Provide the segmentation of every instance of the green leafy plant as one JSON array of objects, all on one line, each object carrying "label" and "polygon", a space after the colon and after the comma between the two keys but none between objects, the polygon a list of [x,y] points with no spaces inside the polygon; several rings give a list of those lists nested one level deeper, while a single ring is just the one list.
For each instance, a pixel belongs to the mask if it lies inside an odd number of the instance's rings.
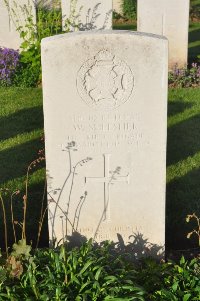
[{"label": "green leafy plant", "polygon": [[62,20],[61,11],[57,9],[47,10],[38,6],[37,13],[37,21],[36,25],[35,25],[31,16],[27,19],[28,23],[26,27],[28,29],[25,31],[21,31],[20,34],[23,40],[21,46],[21,50],[22,48],[20,59],[21,65],[16,76],[16,83],[21,83],[20,86],[35,86],[41,82],[41,40],[46,37],[50,36],[55,35],[62,31],[62,27],[61,20]]},{"label": "green leafy plant", "polygon": [[153,294],[152,300],[167,301],[180,301],[178,300],[186,301],[190,301],[199,300],[200,294],[200,262],[198,258],[194,259],[190,262],[186,261],[184,257],[182,257],[179,264],[171,264],[171,272],[164,276],[164,287]]},{"label": "green leafy plant", "polygon": [[[11,256],[3,268],[8,273],[5,280],[5,272],[2,276],[4,285],[0,287],[0,296],[1,300],[11,300],[17,299],[36,300],[94,300],[130,300],[144,301],[145,292],[136,282],[136,272],[133,265],[130,266],[127,261],[116,254],[112,254],[113,246],[109,243],[105,243],[100,246],[94,245],[89,241],[78,248],[66,250],[64,246],[55,250],[37,250],[34,256],[28,260],[19,260],[20,257]],[[11,299],[4,299],[7,293]],[[112,261],[112,265],[108,264]]]},{"label": "green leafy plant", "polygon": [[168,274],[170,273],[171,265],[170,265],[162,260],[162,261],[158,263],[154,258],[148,257],[142,259],[139,264],[138,271],[137,279],[139,284],[143,285],[144,289],[150,294],[164,287],[164,277]]},{"label": "green leafy plant", "polygon": [[62,28],[62,12],[57,0],[53,1],[51,6],[45,5],[44,1],[39,1],[36,8],[36,24],[35,21],[32,3],[28,0],[26,5],[22,6],[18,4],[15,0],[7,1],[9,0],[4,0],[12,20],[22,40],[20,51],[19,63],[15,71],[15,74],[12,80],[12,85],[23,87],[35,87],[41,84],[42,79],[41,62],[41,41],[43,38],[53,36],[63,32],[68,32],[71,30],[78,30],[79,28],[78,14],[76,8],[77,0],[71,0],[70,8],[70,14],[63,24],[64,30]]},{"label": "green leafy plant", "polygon": [[137,1],[135,0],[123,0],[122,8],[123,14],[124,17],[128,19],[136,19],[137,15]]},{"label": "green leafy plant", "polygon": [[121,19],[122,16],[117,12],[115,11],[113,11],[113,20],[117,20]]},{"label": "green leafy plant", "polygon": [[143,301],[147,300],[162,301],[195,301],[199,300],[200,292],[200,262],[199,257],[187,262],[183,256],[178,264],[171,262],[167,263],[163,262],[157,262],[150,258],[143,259],[141,262],[133,263],[127,254],[118,252],[115,243],[105,242],[98,245],[91,240],[84,243],[78,248],[69,248],[64,245],[56,249],[38,250],[31,256],[26,247],[22,243],[18,244],[20,251],[14,256],[11,254],[8,259],[0,262],[0,300],[56,300],[64,301],[78,300],[107,301],[128,300]]},{"label": "green leafy plant", "polygon": [[[14,0],[12,2],[13,4],[11,9],[8,0],[4,0],[7,6],[9,13],[22,40],[20,55],[20,63],[15,73],[15,77],[13,81],[13,85],[24,87],[34,87],[41,83],[41,40],[46,37],[52,36],[62,32],[62,16],[61,9],[56,6],[49,9],[42,6],[41,5],[37,6],[37,19],[35,24],[34,14],[29,0],[26,5],[22,6],[18,5]],[[24,21],[21,20],[21,14],[24,18]]]}]

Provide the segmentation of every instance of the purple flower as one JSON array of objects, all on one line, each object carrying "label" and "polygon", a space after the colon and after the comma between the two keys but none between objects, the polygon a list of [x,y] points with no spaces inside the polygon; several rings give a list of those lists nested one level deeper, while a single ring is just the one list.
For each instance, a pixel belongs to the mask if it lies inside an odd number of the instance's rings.
[{"label": "purple flower", "polygon": [[193,62],[191,65],[191,67],[180,69],[178,68],[177,64],[175,65],[173,69],[169,74],[169,82],[170,86],[177,87],[192,87],[199,86],[200,84],[200,65],[196,64],[198,63]]},{"label": "purple flower", "polygon": [[12,77],[15,72],[17,65],[18,67],[19,59],[19,51],[13,50],[14,49],[4,48],[0,47],[0,86],[1,84],[6,85],[10,85],[12,80]]}]

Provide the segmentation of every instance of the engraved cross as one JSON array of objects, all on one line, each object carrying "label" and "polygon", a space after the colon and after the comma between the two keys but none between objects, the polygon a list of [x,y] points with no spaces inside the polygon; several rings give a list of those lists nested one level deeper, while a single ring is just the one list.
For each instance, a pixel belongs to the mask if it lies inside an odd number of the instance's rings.
[{"label": "engraved cross", "polygon": [[110,172],[110,154],[103,154],[104,158],[104,177],[85,177],[85,183],[89,182],[98,183],[104,183],[104,207],[103,220],[106,220],[107,218],[107,212],[108,206],[110,202],[110,184],[117,182],[127,182],[125,183],[129,184],[129,174],[125,176],[116,176],[114,171],[112,175]]}]

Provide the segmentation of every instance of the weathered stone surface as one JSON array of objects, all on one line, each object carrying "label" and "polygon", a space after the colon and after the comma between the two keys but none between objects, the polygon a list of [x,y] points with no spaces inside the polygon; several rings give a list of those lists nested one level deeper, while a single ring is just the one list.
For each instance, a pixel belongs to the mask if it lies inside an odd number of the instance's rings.
[{"label": "weathered stone surface", "polygon": [[108,29],[112,29],[112,0],[73,0],[69,1],[65,0],[62,0],[62,6],[63,24],[63,28],[66,29],[66,20],[69,19],[71,23],[70,30],[74,31],[78,25],[80,31],[91,30]]},{"label": "weathered stone surface", "polygon": [[82,235],[88,237],[94,237],[98,241],[110,239],[117,242],[117,235],[121,235],[125,242],[129,242],[129,236],[135,233],[142,233],[152,244],[164,245],[165,239],[165,193],[167,90],[168,44],[167,39],[154,35],[115,31],[71,33],[42,40],[42,53],[46,155],[48,182],[50,239],[62,239],[66,234],[71,235],[73,231],[71,225]]},{"label": "weathered stone surface", "polygon": [[20,33],[15,29],[20,26],[24,26],[25,25],[28,14],[26,13],[27,9],[31,14],[33,17],[33,22],[36,22],[36,11],[35,7],[34,2],[33,0],[20,0],[16,1],[12,0],[7,1],[8,5],[9,3],[10,14],[4,0],[0,0],[0,18],[1,22],[0,31],[0,46],[2,47],[6,47],[15,49],[19,49],[20,46],[22,41],[20,38]]},{"label": "weathered stone surface", "polygon": [[189,0],[147,0],[138,0],[138,31],[151,33],[163,35],[167,37],[169,41],[169,65],[171,69],[176,63],[179,67],[183,67],[187,64],[188,46],[188,39],[189,17]]}]

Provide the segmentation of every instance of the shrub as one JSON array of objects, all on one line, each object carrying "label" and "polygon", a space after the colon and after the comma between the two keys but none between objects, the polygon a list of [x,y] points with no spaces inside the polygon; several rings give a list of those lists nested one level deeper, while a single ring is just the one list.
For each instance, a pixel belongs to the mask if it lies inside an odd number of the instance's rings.
[{"label": "shrub", "polygon": [[23,57],[21,57],[20,62],[17,69],[16,70],[14,78],[12,83],[14,86],[26,88],[27,87],[34,87],[38,86],[41,80],[41,67],[39,64],[38,69],[35,65],[34,67],[31,62],[28,62],[24,63],[23,61]]},{"label": "shrub", "polygon": [[15,80],[15,84],[20,86],[27,87],[32,87],[36,86],[40,83],[42,79],[41,60],[41,41],[43,38],[55,35],[62,30],[62,21],[61,11],[57,9],[53,9],[49,10],[38,6],[37,13],[37,25],[34,24],[33,19],[31,15],[27,18],[26,31],[23,30],[22,32],[20,28],[17,29],[20,31],[20,35],[23,40],[21,45],[20,66]]},{"label": "shrub", "polygon": [[0,266],[0,300],[42,300],[46,301],[50,300],[71,301],[112,301],[118,300],[135,301],[143,301],[147,300],[152,301],[188,301],[199,300],[200,292],[200,260],[197,258],[187,262],[183,257],[178,264],[172,262],[168,263],[161,263],[149,258],[144,259],[140,262],[134,263],[130,260],[128,256],[118,249],[114,243],[105,242],[98,245],[91,240],[83,244],[78,248],[74,248],[70,250],[68,244],[57,249],[37,250],[33,253],[30,246],[26,245],[25,241],[21,240],[18,244],[14,244],[14,251],[10,253],[7,258],[1,257]]},{"label": "shrub", "polygon": [[30,246],[26,246],[22,241],[14,247],[18,252],[12,252],[8,259],[3,262],[0,267],[0,299],[3,300],[63,300],[78,300],[89,300],[93,301],[102,300],[130,300],[144,301],[144,291],[136,282],[136,276],[137,274],[133,265],[129,265],[126,261],[111,252],[112,244],[106,242],[100,246],[94,246],[90,240],[79,248],[75,248],[70,251],[62,247],[56,250],[37,250],[34,256],[30,257]]},{"label": "shrub", "polygon": [[190,262],[187,262],[184,257],[182,257],[179,264],[171,264],[171,271],[165,274],[164,279],[164,287],[155,293],[152,300],[167,301],[177,301],[181,300],[185,301],[200,300],[200,259],[194,259]]},{"label": "shrub", "polygon": [[17,66],[19,65],[19,52],[15,50],[7,48],[1,48],[0,46],[0,86],[8,86],[12,84],[13,76],[15,74]]},{"label": "shrub", "polygon": [[[62,14],[61,9],[59,5],[59,1],[57,0],[52,1],[50,5],[48,0],[42,0],[38,1],[36,9],[37,13],[37,21],[35,25],[35,23],[32,10],[32,6],[30,4],[30,0],[28,0],[26,5],[22,6],[18,5],[16,1],[12,0],[14,4],[14,9],[9,9],[9,0],[4,0],[10,15],[23,42],[20,47],[20,64],[19,64],[12,84],[16,86],[25,87],[33,87],[37,86],[41,83],[42,79],[41,60],[41,40],[46,37],[48,37],[62,33]],[[70,18],[66,20],[65,24],[65,28],[64,32],[68,32],[74,25],[77,31],[78,25],[74,24],[74,18],[76,14],[76,1],[72,1],[72,10]],[[25,23],[24,27],[20,22],[22,14],[25,18]]]},{"label": "shrub", "polygon": [[[13,19],[17,30],[19,33],[22,40],[22,43],[20,47],[20,63],[17,68],[16,73],[13,84],[17,86],[28,87],[33,87],[38,85],[41,81],[41,41],[43,38],[58,34],[62,31],[62,14],[59,8],[54,8],[49,9],[42,6],[38,4],[37,11],[37,20],[36,25],[33,16],[32,7],[28,0],[27,5],[21,6],[19,5],[13,0],[14,6],[15,9],[9,10],[12,19]],[[25,26],[20,25],[20,15],[25,16]],[[9,4],[7,0],[4,0],[6,4],[8,9],[9,9]]]},{"label": "shrub", "polygon": [[113,18],[114,20],[118,20],[121,19],[121,16],[118,12],[114,11],[113,12]]},{"label": "shrub", "polygon": [[136,19],[137,15],[137,0],[123,0],[122,8],[123,12],[123,16],[128,19]]}]

